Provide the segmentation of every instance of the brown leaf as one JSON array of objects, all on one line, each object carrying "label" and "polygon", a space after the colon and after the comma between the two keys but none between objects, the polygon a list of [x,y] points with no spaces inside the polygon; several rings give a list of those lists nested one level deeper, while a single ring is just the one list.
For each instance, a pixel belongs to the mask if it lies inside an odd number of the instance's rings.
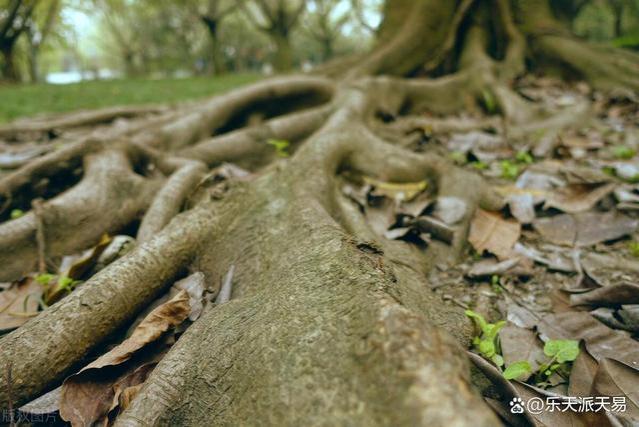
[{"label": "brown leaf", "polygon": [[639,423],[639,371],[628,366],[613,359],[604,358],[599,362],[599,366],[591,387],[590,396],[626,396],[626,409],[623,413],[624,416],[632,418]]},{"label": "brown leaf", "polygon": [[194,321],[199,318],[204,308],[203,304],[204,300],[204,293],[206,286],[205,274],[201,272],[196,272],[175,283],[172,287],[186,291],[189,295],[189,303],[190,309],[189,320]]},{"label": "brown leaf", "polygon": [[117,346],[65,380],[62,387],[60,410],[61,417],[75,426],[90,425],[104,418],[113,405],[113,399],[116,392],[115,385],[121,381],[125,381],[130,374],[127,370],[127,366],[122,364],[130,359],[144,347],[159,340],[166,331],[182,323],[190,314],[189,297],[187,291],[181,290],[175,297],[151,311],[141,323],[136,327],[131,336]]},{"label": "brown leaf", "polygon": [[616,239],[634,232],[639,224],[638,220],[614,212],[602,213],[587,212],[578,214],[564,214],[551,217],[538,219],[533,222],[533,226],[542,236],[546,240],[552,243],[569,246],[587,246],[602,242]]},{"label": "brown leaf", "polygon": [[13,329],[18,327],[25,323],[31,318],[37,316],[39,303],[42,293],[42,287],[32,277],[28,277],[20,281],[14,283],[6,290],[0,292],[0,331]]},{"label": "brown leaf", "polygon": [[[505,411],[510,411],[509,402],[516,397],[522,399],[524,403],[533,398],[544,400],[548,397],[552,397],[558,401],[562,401],[567,398],[518,381],[507,381],[498,369],[480,356],[469,352],[468,356],[473,363],[493,384],[501,396],[500,403],[505,406]],[[581,426],[585,427],[594,426],[612,426],[606,419],[606,415],[601,413],[584,413],[556,410],[554,411],[541,411],[538,415],[525,411],[517,416],[518,421],[523,422],[527,421],[527,425],[539,427],[569,426],[574,427]]]},{"label": "brown leaf", "polygon": [[79,259],[75,260],[64,275],[76,280],[81,280],[95,265],[98,259],[111,242],[112,238],[108,234],[104,234],[101,238],[97,245],[82,256]]},{"label": "brown leaf", "polygon": [[598,363],[594,357],[587,351],[583,342],[580,342],[580,351],[576,360],[574,362],[570,374],[568,394],[572,396],[586,397],[591,395],[590,393],[593,381],[598,367]]},{"label": "brown leaf", "polygon": [[611,329],[600,323],[589,314],[584,312],[564,312],[566,313],[551,314],[544,317],[537,326],[539,332],[552,339],[569,339],[578,340],[583,339],[589,352],[595,359],[610,358],[624,363],[633,368],[639,368],[639,343],[631,338],[627,333]]},{"label": "brown leaf", "polygon": [[173,298],[167,302],[161,305],[148,314],[145,319],[141,322],[133,332],[131,336],[107,353],[103,355],[90,364],[86,366],[83,370],[91,368],[100,368],[106,366],[119,364],[127,360],[137,351],[145,346],[161,337],[163,333],[180,324],[190,315],[189,296],[187,292],[182,290]]},{"label": "brown leaf", "polygon": [[544,205],[544,209],[553,208],[561,210],[567,213],[575,213],[587,211],[591,209],[602,199],[614,190],[616,184],[610,183],[602,185],[582,184],[570,184],[564,187],[555,190],[548,196]]},{"label": "brown leaf", "polygon": [[121,412],[126,410],[141,388],[146,380],[157,364],[156,362],[151,362],[149,363],[145,363],[123,377],[116,382],[113,386],[113,400],[108,412],[108,418],[112,420]]},{"label": "brown leaf", "polygon": [[521,231],[521,225],[514,221],[504,220],[499,214],[478,209],[475,214],[471,222],[469,235],[468,239],[475,249],[481,254],[485,249],[496,255],[501,259],[505,259],[509,257],[512,251],[514,244],[518,241]]},{"label": "brown leaf", "polygon": [[584,293],[570,295],[570,304],[574,306],[582,305],[601,306],[617,306],[623,304],[639,304],[639,285],[626,282],[595,289]]},{"label": "brown leaf", "polygon": [[527,361],[529,362],[533,372],[539,369],[540,364],[548,359],[545,355],[540,341],[537,337],[536,333],[528,329],[524,329],[513,325],[506,325],[499,333],[500,340],[503,358],[506,366],[519,361]]},{"label": "brown leaf", "polygon": [[520,260],[517,258],[511,258],[501,262],[497,262],[493,257],[489,259],[483,259],[473,264],[468,272],[468,277],[472,278],[485,277],[495,275],[500,275],[504,274],[519,264]]}]

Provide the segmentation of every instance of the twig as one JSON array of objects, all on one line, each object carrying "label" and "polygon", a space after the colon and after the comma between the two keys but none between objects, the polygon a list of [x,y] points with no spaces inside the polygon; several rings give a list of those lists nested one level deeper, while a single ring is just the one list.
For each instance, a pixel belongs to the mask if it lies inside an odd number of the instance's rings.
[{"label": "twig", "polygon": [[231,299],[232,286],[232,282],[235,266],[231,265],[224,279],[224,281],[216,298],[215,303],[218,304],[223,304]]},{"label": "twig", "polygon": [[45,255],[46,251],[45,242],[44,232],[43,211],[42,199],[36,199],[32,201],[32,208],[34,212],[36,220],[36,235],[38,254],[38,270],[40,274],[46,273],[46,262]]},{"label": "twig", "polygon": [[7,396],[8,398],[8,408],[10,420],[10,427],[14,427],[16,426],[14,410],[13,409],[13,394],[12,383],[11,366],[11,362],[7,362],[6,367]]}]

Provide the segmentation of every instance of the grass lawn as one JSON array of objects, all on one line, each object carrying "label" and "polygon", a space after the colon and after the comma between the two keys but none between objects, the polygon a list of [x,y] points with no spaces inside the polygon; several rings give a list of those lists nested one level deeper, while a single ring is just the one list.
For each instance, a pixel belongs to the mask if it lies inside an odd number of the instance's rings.
[{"label": "grass lawn", "polygon": [[0,122],[6,122],[19,117],[30,116],[47,112],[61,112],[82,109],[89,109],[120,105],[129,105],[155,103],[168,103],[210,96],[261,79],[257,74],[237,74],[218,77],[199,77],[180,79],[130,79],[95,81],[90,81],[64,85],[39,84],[19,85],[0,85]]}]

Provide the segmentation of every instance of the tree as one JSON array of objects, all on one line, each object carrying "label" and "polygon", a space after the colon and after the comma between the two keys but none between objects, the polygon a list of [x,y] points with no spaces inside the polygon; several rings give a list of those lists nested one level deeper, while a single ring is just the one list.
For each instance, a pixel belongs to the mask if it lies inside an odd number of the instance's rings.
[{"label": "tree", "polygon": [[109,37],[103,41],[107,52],[116,53],[120,58],[125,75],[130,76],[142,75],[147,73],[149,69],[149,44],[146,36],[156,34],[145,29],[148,23],[145,17],[149,17],[150,4],[146,2],[136,2],[132,3],[127,0],[94,0],[94,4],[100,15],[101,23]]},{"label": "tree", "polygon": [[60,7],[61,5],[59,0],[51,0],[47,2],[39,2],[28,22],[26,30],[28,45],[28,57],[30,78],[31,82],[37,82],[41,79],[38,61],[40,50],[47,40],[55,26],[56,22],[59,18]]},{"label": "tree", "polygon": [[208,0],[203,7],[198,7],[196,12],[199,18],[206,28],[208,32],[211,45],[211,54],[215,74],[221,74],[226,71],[226,67],[221,48],[219,37],[219,30],[222,20],[237,9],[238,5],[238,1],[230,1],[225,3],[223,0]]},{"label": "tree", "polygon": [[[254,2],[243,7],[246,16],[256,28],[268,35],[275,47],[275,54],[274,65],[276,70],[281,71],[291,70],[293,63],[293,57],[290,38],[291,32],[298,22],[305,8],[305,1],[296,0],[255,0]],[[255,10],[258,12],[256,17]]]},{"label": "tree", "polygon": [[345,24],[347,24],[351,17],[348,8],[336,13],[336,8],[339,4],[341,0],[315,0],[308,3],[307,7],[313,11],[307,15],[307,21],[305,27],[309,32],[320,44],[322,48],[322,59],[325,61],[331,58],[334,53],[334,46],[340,35]]},{"label": "tree", "polygon": [[14,57],[15,49],[17,41],[27,28],[30,19],[36,5],[36,1],[32,0],[5,0],[0,8],[0,54],[2,57],[2,62],[1,75],[2,79],[9,81],[19,81],[20,77],[16,65]]},{"label": "tree", "polygon": [[[53,189],[31,212],[0,225],[0,281],[18,280],[50,259],[91,247],[105,234],[137,228],[137,248],[89,279],[79,289],[0,340],[0,366],[11,368],[11,388],[0,388],[0,409],[22,404],[55,387],[84,360],[87,354],[127,325],[177,279],[192,271],[202,272],[212,293],[219,291],[219,278],[233,270],[233,300],[205,312],[164,356],[126,410],[119,417],[115,425],[243,425],[261,422],[271,425],[358,425],[491,426],[499,423],[471,385],[464,348],[470,343],[471,327],[458,307],[444,303],[427,285],[429,269],[458,258],[464,249],[469,220],[477,206],[495,210],[504,206],[479,177],[432,152],[415,152],[404,148],[407,135],[430,126],[455,131],[462,125],[436,118],[472,105],[500,115],[509,138],[533,138],[536,134],[576,124],[587,127],[592,113],[581,105],[560,113],[521,98],[511,85],[531,66],[543,71],[543,64],[555,63],[601,90],[639,91],[638,55],[590,43],[574,37],[546,0],[387,0],[376,46],[366,57],[344,58],[312,76],[285,76],[267,80],[213,99],[166,111],[113,109],[9,125],[0,132],[5,139],[59,132],[76,141],[33,160],[0,180],[0,207],[26,209],[45,181],[83,166],[78,184]],[[450,244],[434,241],[425,250],[401,241],[385,239],[368,225],[355,199],[342,194],[344,180],[363,176],[397,183],[428,180],[437,197],[454,197],[463,202],[463,215]],[[248,176],[223,163],[233,162],[252,171]],[[470,121],[462,126],[484,128],[485,121]],[[77,131],[100,123],[100,132]],[[127,125],[115,118],[128,116]]]}]

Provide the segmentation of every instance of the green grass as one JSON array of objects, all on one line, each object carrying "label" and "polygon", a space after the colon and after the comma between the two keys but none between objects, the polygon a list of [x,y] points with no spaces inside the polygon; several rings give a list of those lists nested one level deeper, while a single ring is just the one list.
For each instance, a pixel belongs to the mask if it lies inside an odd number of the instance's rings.
[{"label": "green grass", "polygon": [[81,109],[92,109],[118,105],[137,105],[157,103],[169,103],[211,96],[260,79],[260,75],[250,74],[238,74],[216,77],[198,77],[182,79],[130,79],[95,81],[90,81],[64,85],[39,84],[19,85],[0,85],[0,122],[7,122],[19,117],[31,116],[43,113],[71,111]]}]

